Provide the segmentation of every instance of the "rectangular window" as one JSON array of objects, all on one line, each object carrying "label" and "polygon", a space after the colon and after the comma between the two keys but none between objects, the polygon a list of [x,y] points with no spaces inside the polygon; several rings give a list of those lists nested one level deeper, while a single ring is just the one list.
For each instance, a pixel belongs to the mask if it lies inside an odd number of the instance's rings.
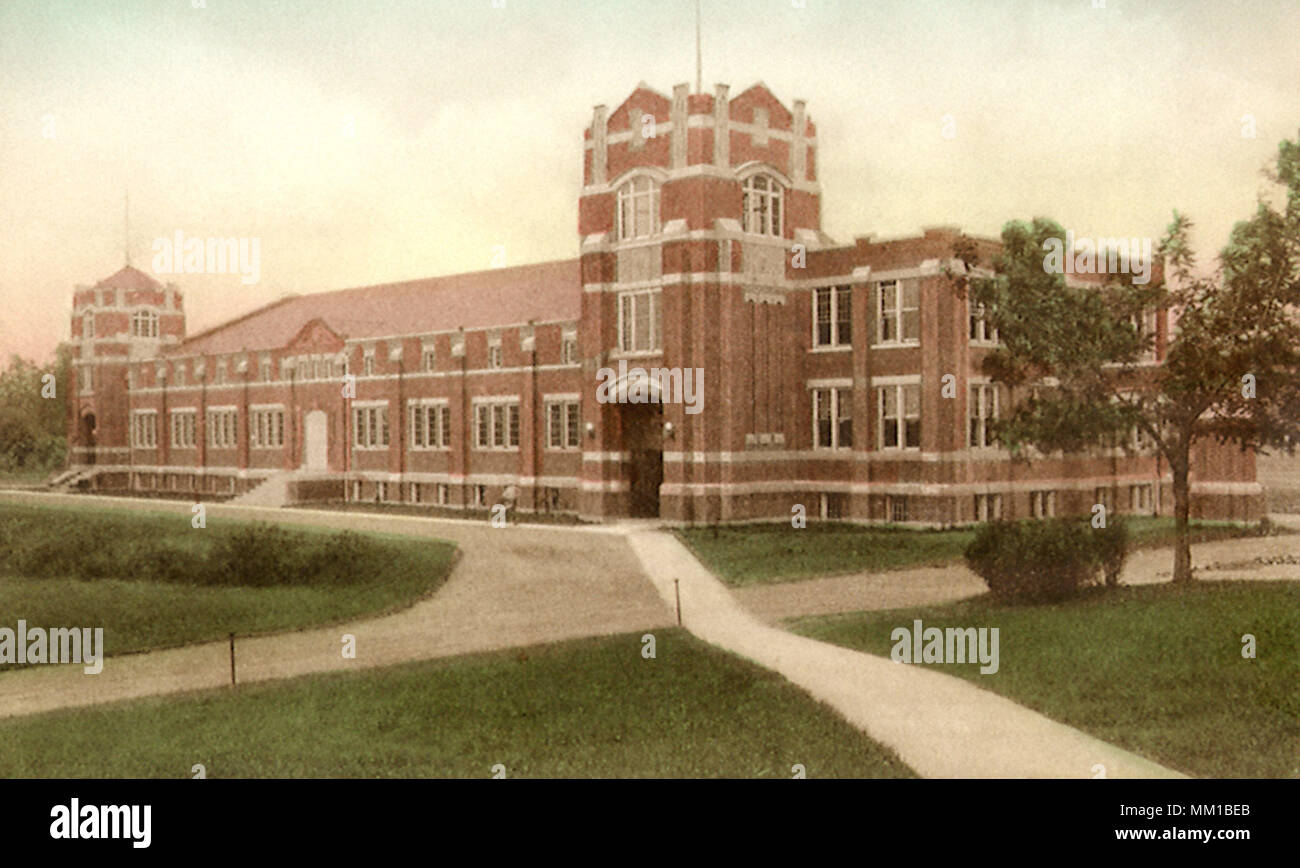
[{"label": "rectangular window", "polygon": [[417,504],[420,502],[420,483],[412,482],[408,486],[408,503]]},{"label": "rectangular window", "polygon": [[476,433],[475,437],[476,449],[510,449],[517,448],[519,444],[519,405],[517,401],[508,402],[486,402],[476,405],[475,410]]},{"label": "rectangular window", "polygon": [[262,359],[259,364],[259,378],[261,382],[270,382],[272,378],[272,365],[270,359]]},{"label": "rectangular window", "polygon": [[250,439],[252,448],[283,448],[284,414],[283,409],[255,409],[250,411]]},{"label": "rectangular window", "polygon": [[887,520],[892,523],[907,523],[910,519],[910,505],[908,496],[892,495],[885,495]]},{"label": "rectangular window", "polygon": [[972,448],[987,448],[995,445],[992,422],[999,418],[999,393],[996,386],[990,384],[970,385],[968,403],[969,424],[968,429],[968,445]]},{"label": "rectangular window", "polygon": [[878,283],[878,319],[877,344],[919,343],[919,283],[914,280],[891,280]]},{"label": "rectangular window", "polygon": [[486,485],[474,485],[472,488],[472,506],[477,507],[483,507],[486,503]]},{"label": "rectangular window", "polygon": [[1137,514],[1148,514],[1153,512],[1153,484],[1138,484],[1130,486],[1130,512]]},{"label": "rectangular window", "polygon": [[354,435],[354,445],[360,449],[376,449],[387,448],[389,444],[388,409],[387,405],[353,407]]},{"label": "rectangular window", "polygon": [[433,346],[424,346],[422,351],[421,360],[421,369],[426,372],[431,372],[435,370],[436,366],[436,354]]},{"label": "rectangular window", "polygon": [[449,502],[449,486],[444,483],[438,483],[436,489],[437,504],[441,506],[446,506]]},{"label": "rectangular window", "polygon": [[920,449],[920,384],[878,386],[878,424],[880,449]]},{"label": "rectangular window", "polygon": [[444,449],[449,447],[450,439],[449,423],[450,417],[449,406],[444,403],[434,404],[411,402],[409,413],[411,432],[410,441],[412,449]]},{"label": "rectangular window", "polygon": [[488,346],[487,364],[488,368],[495,369],[501,368],[503,364],[502,348],[500,344],[496,344]]},{"label": "rectangular window", "polygon": [[547,405],[547,443],[549,449],[572,449],[579,447],[580,407],[579,402],[552,402]]},{"label": "rectangular window", "polygon": [[171,415],[171,445],[175,448],[193,448],[196,444],[196,434],[197,412],[192,411],[174,411]]},{"label": "rectangular window", "polygon": [[365,355],[363,362],[363,376],[370,376],[374,375],[374,355]]},{"label": "rectangular window", "polygon": [[982,522],[994,521],[1002,518],[1002,494],[975,494],[974,499],[974,509],[976,520]]},{"label": "rectangular window", "polygon": [[970,308],[969,325],[969,337],[971,343],[998,344],[998,333],[985,318],[985,308],[981,305],[977,305],[972,301],[968,303]]},{"label": "rectangular window", "polygon": [[851,288],[846,286],[839,287],[824,287],[816,289],[813,294],[815,323],[814,340],[814,347],[829,347],[850,346],[852,338]]},{"label": "rectangular window", "polygon": [[1031,515],[1037,519],[1055,517],[1055,491],[1031,491],[1030,496]]},{"label": "rectangular window", "polygon": [[562,340],[561,351],[561,363],[567,365],[576,364],[578,361],[577,339],[572,337],[567,337]]},{"label": "rectangular window", "polygon": [[814,429],[814,448],[833,449],[848,448],[852,447],[852,397],[850,388],[822,388],[812,390]]},{"label": "rectangular window", "polygon": [[207,414],[207,442],[210,447],[220,449],[234,449],[237,445],[237,410],[210,410]]},{"label": "rectangular window", "polygon": [[1094,490],[1094,504],[1101,504],[1105,509],[1108,514],[1114,511],[1114,503],[1113,490],[1108,487],[1096,487]]},{"label": "rectangular window", "polygon": [[661,294],[659,290],[642,291],[621,293],[619,297],[619,344],[618,349],[622,352],[647,352],[656,351],[661,348],[660,326],[660,302]]},{"label": "rectangular window", "polygon": [[157,447],[157,411],[135,411],[132,415],[132,445],[138,448],[151,449]]}]

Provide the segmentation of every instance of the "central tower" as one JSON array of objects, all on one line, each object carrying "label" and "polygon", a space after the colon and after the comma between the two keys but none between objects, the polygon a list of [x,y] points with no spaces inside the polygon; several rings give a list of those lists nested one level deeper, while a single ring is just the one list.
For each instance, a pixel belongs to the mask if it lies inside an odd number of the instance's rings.
[{"label": "central tower", "polygon": [[[822,246],[815,130],[800,99],[788,108],[760,83],[731,99],[727,85],[718,85],[713,94],[690,93],[688,84],[676,85],[671,98],[642,84],[613,112],[597,105],[584,142],[584,179],[579,211],[582,275],[583,417],[591,422],[583,443],[583,514],[652,516],[700,522],[727,517],[720,485],[745,471],[730,458],[739,452],[783,449],[798,400],[785,375],[801,362],[787,335],[799,320],[786,297],[796,288],[806,252]],[[699,373],[703,398],[697,414],[653,390],[655,404],[631,404],[640,391],[623,382],[619,401],[603,403],[596,398],[601,369],[619,369],[621,361],[630,369],[667,368],[678,376]]]}]

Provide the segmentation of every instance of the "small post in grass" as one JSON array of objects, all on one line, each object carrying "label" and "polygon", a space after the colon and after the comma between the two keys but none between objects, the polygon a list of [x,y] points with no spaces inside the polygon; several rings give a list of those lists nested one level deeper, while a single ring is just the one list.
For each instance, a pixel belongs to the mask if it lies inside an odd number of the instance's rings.
[{"label": "small post in grass", "polygon": [[677,623],[679,627],[682,625],[680,594],[680,580],[675,578],[674,580],[676,600],[677,618]]},{"label": "small post in grass", "polygon": [[235,651],[235,635],[232,631],[229,635],[230,651],[230,664],[231,684],[232,688],[236,685]]}]

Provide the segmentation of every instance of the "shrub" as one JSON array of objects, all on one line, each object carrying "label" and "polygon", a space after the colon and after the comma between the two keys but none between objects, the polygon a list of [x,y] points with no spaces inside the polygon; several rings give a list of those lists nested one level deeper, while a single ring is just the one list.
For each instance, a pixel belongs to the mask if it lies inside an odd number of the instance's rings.
[{"label": "shrub", "polygon": [[995,598],[1007,602],[1050,602],[1067,598],[1095,580],[1100,568],[1114,569],[1116,576],[1126,554],[1127,530],[1120,521],[1113,523],[1116,529],[1094,530],[1085,519],[1053,519],[1049,520],[1002,521],[984,524],[964,553],[968,566],[985,581]]},{"label": "shrub", "polygon": [[1100,562],[1105,578],[1105,584],[1110,588],[1118,585],[1120,573],[1127,558],[1130,539],[1129,527],[1122,516],[1110,516],[1105,528],[1091,530],[1094,540],[1097,546]]}]

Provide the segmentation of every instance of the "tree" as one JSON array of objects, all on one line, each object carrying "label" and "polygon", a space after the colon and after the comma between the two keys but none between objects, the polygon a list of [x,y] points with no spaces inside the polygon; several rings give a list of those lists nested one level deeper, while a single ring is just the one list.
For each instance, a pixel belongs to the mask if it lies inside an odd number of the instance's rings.
[{"label": "tree", "polygon": [[61,348],[55,360],[41,366],[15,355],[10,358],[8,368],[0,372],[0,470],[9,471],[29,470],[46,471],[62,466],[66,460],[67,397],[64,391],[70,382],[69,374],[70,356],[65,347]]},{"label": "tree", "polygon": [[[1133,430],[1144,432],[1171,467],[1176,533],[1174,582],[1192,579],[1188,524],[1190,509],[1189,469],[1192,446],[1203,439],[1236,444],[1244,451],[1278,447],[1293,454],[1300,431],[1300,168],[1300,142],[1282,141],[1274,170],[1265,174],[1286,193],[1280,210],[1261,197],[1253,217],[1237,224],[1211,272],[1199,273],[1188,238],[1192,222],[1177,211],[1158,250],[1162,265],[1148,284],[1136,284],[1134,275],[1109,273],[1087,286],[1068,285],[1062,273],[1049,273],[1044,255],[1066,237],[1060,226],[1045,218],[1007,223],[991,272],[980,269],[973,242],[960,242],[954,252],[965,268],[950,273],[957,291],[983,307],[989,324],[998,330],[1001,345],[986,356],[982,369],[990,378],[1019,392],[1021,399],[995,429],[1002,444],[1018,454],[1027,446],[1046,452],[1076,452],[1124,441]],[[1175,323],[1161,364],[1142,365],[1155,340],[1142,325],[1144,311],[1171,311]]]}]

